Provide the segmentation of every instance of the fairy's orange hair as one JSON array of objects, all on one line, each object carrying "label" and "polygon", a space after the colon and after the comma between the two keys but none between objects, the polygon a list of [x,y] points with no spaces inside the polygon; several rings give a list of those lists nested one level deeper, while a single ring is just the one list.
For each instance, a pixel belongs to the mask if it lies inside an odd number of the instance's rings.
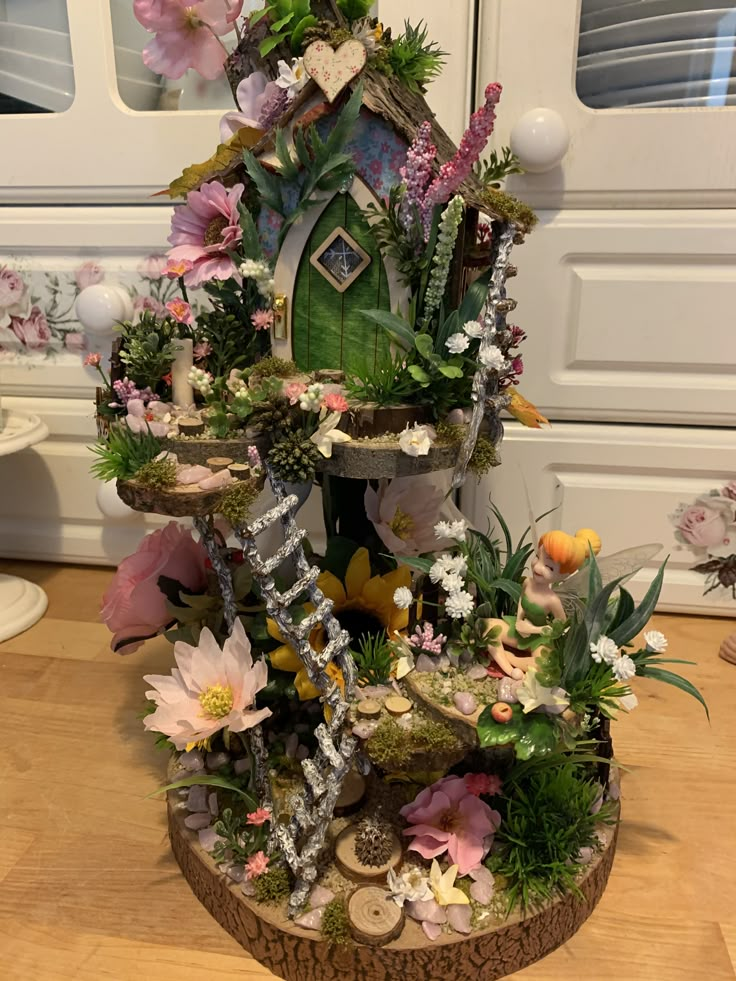
[{"label": "fairy's orange hair", "polygon": [[596,556],[601,548],[601,539],[593,529],[579,529],[574,536],[560,530],[553,530],[542,535],[539,542],[549,557],[560,565],[560,571],[566,574],[571,574],[581,567],[588,555],[590,548]]}]

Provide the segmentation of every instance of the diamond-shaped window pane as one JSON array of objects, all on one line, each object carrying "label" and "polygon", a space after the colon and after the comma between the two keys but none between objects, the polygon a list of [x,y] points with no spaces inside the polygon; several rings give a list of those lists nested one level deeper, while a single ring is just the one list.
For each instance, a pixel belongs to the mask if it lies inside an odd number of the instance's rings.
[{"label": "diamond-shaped window pane", "polygon": [[353,275],[361,266],[366,264],[363,256],[356,251],[346,240],[342,235],[338,235],[322,253],[317,257],[317,261],[339,282],[343,283]]}]

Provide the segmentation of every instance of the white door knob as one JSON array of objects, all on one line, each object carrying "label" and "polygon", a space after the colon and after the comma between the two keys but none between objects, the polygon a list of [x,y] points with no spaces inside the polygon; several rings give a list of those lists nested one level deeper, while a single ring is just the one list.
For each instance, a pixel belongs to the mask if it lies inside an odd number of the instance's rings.
[{"label": "white door knob", "polygon": [[533,173],[542,173],[550,170],[560,163],[568,149],[570,140],[570,132],[564,119],[557,111],[548,108],[538,107],[527,112],[516,122],[511,133],[510,145],[513,152],[518,158],[524,170]]},{"label": "white door knob", "polygon": [[122,286],[115,284],[100,283],[86,287],[80,292],[75,305],[76,315],[87,333],[100,337],[111,336],[117,323],[130,319],[133,315],[133,303],[128,293]]}]

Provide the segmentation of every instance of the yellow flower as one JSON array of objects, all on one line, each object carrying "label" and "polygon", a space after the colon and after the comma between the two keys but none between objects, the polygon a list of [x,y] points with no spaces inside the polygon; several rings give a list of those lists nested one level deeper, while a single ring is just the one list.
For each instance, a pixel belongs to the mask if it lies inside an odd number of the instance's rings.
[{"label": "yellow flower", "polygon": [[[306,669],[293,647],[286,642],[277,624],[269,617],[267,623],[268,634],[275,640],[280,641],[282,645],[269,654],[270,661],[274,668],[282,671],[295,673],[294,685],[301,701],[319,697],[320,692],[310,680]],[[316,652],[321,652],[325,646],[323,626],[319,625],[311,631],[309,640],[312,647]],[[304,609],[308,615],[315,610],[313,604],[305,604]],[[331,662],[326,672],[330,675],[330,668],[339,671]]]},{"label": "yellow flower", "polygon": [[430,871],[430,884],[436,900],[440,906],[446,906],[452,904],[459,904],[468,905],[470,901],[466,894],[454,886],[458,870],[458,865],[453,865],[443,874],[436,859],[434,859]]}]

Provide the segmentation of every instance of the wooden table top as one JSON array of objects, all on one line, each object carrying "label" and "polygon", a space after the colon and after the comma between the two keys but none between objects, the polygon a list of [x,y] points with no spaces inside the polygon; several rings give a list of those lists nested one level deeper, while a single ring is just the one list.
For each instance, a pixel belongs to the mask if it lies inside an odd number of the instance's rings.
[{"label": "wooden table top", "polygon": [[[164,803],[144,798],[163,781],[166,760],[145,735],[139,718],[147,673],[170,670],[170,647],[161,637],[127,658],[110,653],[108,630],[96,621],[100,598],[111,576],[110,570],[5,561],[0,571],[25,576],[45,588],[50,599],[47,616],[31,630],[0,645],[0,728],[3,748],[0,792],[0,975],[7,981],[262,981],[274,975],[251,959],[196,902],[168,850]],[[628,770],[623,779],[623,821],[610,886],[593,916],[570,942],[540,962],[512,976],[517,981],[736,981],[736,667],[716,657],[720,641],[736,627],[730,620],[660,616],[652,623],[669,637],[672,656],[697,660],[697,666],[683,670],[702,689],[711,710],[711,726],[697,702],[672,688],[645,680],[635,683],[641,706],[614,726],[617,758]]]}]

